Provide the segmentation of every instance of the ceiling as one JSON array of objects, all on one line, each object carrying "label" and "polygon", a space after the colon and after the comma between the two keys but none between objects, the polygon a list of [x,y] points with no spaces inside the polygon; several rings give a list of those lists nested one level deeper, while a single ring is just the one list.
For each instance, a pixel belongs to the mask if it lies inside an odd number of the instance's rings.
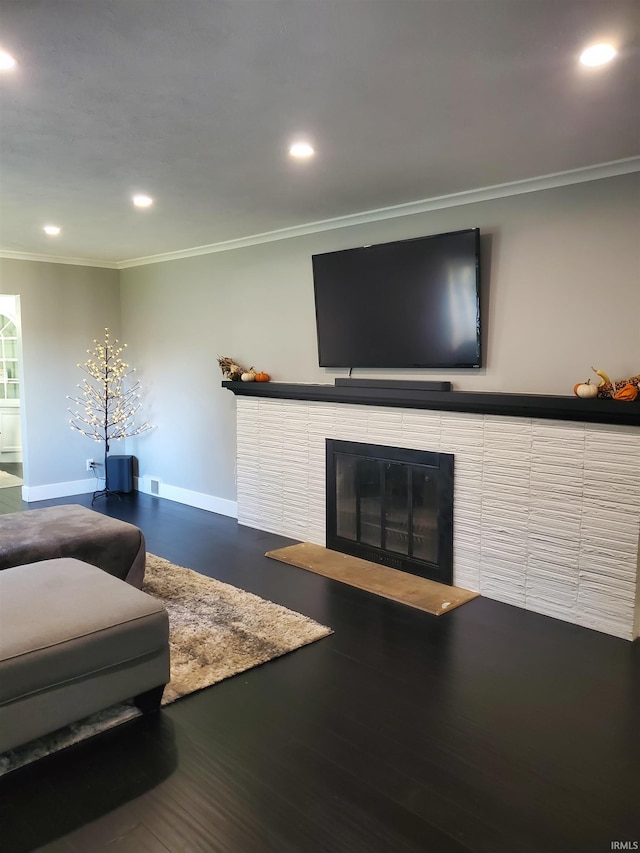
[{"label": "ceiling", "polygon": [[[14,55],[19,66],[0,77],[0,249],[10,253],[84,259],[110,264],[234,240],[299,225],[634,157],[640,154],[639,0],[99,0],[0,0],[0,47]],[[611,65],[586,70],[576,60],[588,43],[611,40],[620,51]],[[303,135],[318,152],[308,161],[293,161],[287,153],[290,142]],[[152,208],[136,210],[129,201],[133,192],[146,192],[156,200]],[[47,237],[41,230],[49,222],[62,227],[59,237]]]}]

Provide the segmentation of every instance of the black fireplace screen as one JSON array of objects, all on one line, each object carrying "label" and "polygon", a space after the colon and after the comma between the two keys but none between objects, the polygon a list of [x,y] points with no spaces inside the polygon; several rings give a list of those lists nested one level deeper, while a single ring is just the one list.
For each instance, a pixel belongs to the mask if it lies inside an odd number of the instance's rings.
[{"label": "black fireplace screen", "polygon": [[453,518],[453,455],[327,439],[327,547],[444,583],[452,584]]}]

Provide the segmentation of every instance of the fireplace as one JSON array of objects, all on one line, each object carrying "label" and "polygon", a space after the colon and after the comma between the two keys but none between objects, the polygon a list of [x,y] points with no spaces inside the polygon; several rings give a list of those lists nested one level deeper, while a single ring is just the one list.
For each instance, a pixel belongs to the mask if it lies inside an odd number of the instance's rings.
[{"label": "fireplace", "polygon": [[640,635],[640,573],[638,561],[640,510],[638,499],[640,432],[635,405],[605,400],[461,392],[379,391],[356,387],[347,394],[334,386],[231,383],[237,396],[237,486],[239,523],[300,541],[326,546],[326,438],[455,454],[453,549],[453,584],[491,599],[630,640]]},{"label": "fireplace", "polygon": [[450,585],[453,581],[453,454],[442,453],[326,439],[326,543],[328,548]]}]

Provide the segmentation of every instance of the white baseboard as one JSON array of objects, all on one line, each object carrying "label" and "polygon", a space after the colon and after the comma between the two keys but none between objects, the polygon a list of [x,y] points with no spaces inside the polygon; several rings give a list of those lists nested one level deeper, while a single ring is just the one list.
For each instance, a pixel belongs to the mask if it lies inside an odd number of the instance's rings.
[{"label": "white baseboard", "polygon": [[237,502],[179,487],[169,485],[159,481],[155,481],[157,485],[157,492],[151,490],[151,478],[146,476],[135,479],[136,489],[143,493],[170,500],[237,519],[238,513]]},{"label": "white baseboard", "polygon": [[[134,487],[140,492],[170,500],[237,519],[238,513],[237,502],[206,494],[158,482],[158,493],[151,492],[151,482],[149,477],[134,478]],[[27,503],[75,495],[91,493],[97,489],[95,478],[36,486],[22,486],[22,499]]]},{"label": "white baseboard", "polygon": [[91,493],[96,490],[96,481],[93,477],[87,479],[35,486],[22,485],[22,499],[26,502],[34,502],[81,494]]}]

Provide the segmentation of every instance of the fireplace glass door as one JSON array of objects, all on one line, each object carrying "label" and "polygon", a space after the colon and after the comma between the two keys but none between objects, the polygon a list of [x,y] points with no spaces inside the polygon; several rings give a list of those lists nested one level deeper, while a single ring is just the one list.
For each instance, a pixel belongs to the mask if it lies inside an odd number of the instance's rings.
[{"label": "fireplace glass door", "polygon": [[327,547],[447,583],[452,583],[452,533],[453,455],[327,440]]}]

